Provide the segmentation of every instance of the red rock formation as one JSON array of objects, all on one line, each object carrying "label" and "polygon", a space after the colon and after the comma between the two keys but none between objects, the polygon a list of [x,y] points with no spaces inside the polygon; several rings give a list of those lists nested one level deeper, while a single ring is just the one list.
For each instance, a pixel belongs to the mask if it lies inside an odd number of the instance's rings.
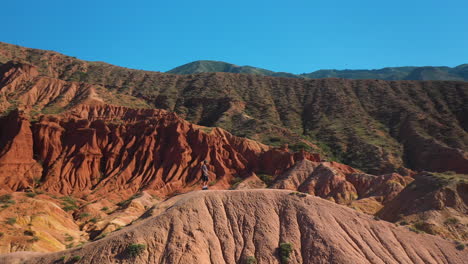
[{"label": "red rock formation", "polygon": [[466,241],[468,238],[468,183],[466,175],[448,174],[435,174],[427,172],[423,172],[414,176],[415,180],[406,188],[400,192],[378,212],[378,216],[385,220],[396,222],[403,221],[409,224],[415,224],[415,227],[422,231],[443,236],[447,238]]},{"label": "red rock formation", "polygon": [[368,198],[372,197],[380,203],[386,203],[391,200],[408,184],[412,181],[412,178],[402,176],[396,173],[392,174],[378,176],[366,174],[346,165],[334,162],[312,162],[308,160],[303,160],[293,165],[289,170],[279,177],[272,187],[284,189],[297,190],[307,193],[319,196],[323,198],[330,199],[339,203],[348,204],[354,200]]},{"label": "red rock formation", "polygon": [[87,102],[88,103],[103,103],[103,100],[98,97],[96,91],[96,87],[92,85],[88,84],[73,82],[69,82],[40,75],[37,68],[32,65],[14,62],[9,62],[0,66],[0,113],[9,107],[19,105],[23,108],[30,110],[34,107],[34,111],[42,109],[52,103],[56,109],[64,108],[72,104]]},{"label": "red rock formation", "polygon": [[356,189],[358,196],[363,198],[372,197],[379,197],[382,203],[385,203],[391,200],[403,190],[407,185],[414,180],[410,177],[405,177],[395,173],[377,176],[365,174],[358,174],[355,173],[347,175],[347,181],[351,182]]},{"label": "red rock formation", "polygon": [[[39,171],[30,172],[29,178],[40,177],[42,184],[41,188],[50,192],[65,194],[88,194],[92,192],[98,194],[106,194],[110,193],[128,196],[144,189],[155,191],[161,195],[165,195],[195,186],[201,176],[200,161],[208,160],[211,173],[210,181],[218,180],[227,187],[232,177],[246,177],[252,172],[260,172],[275,175],[282,172],[296,162],[296,158],[320,159],[317,155],[306,154],[296,155],[285,150],[275,149],[248,139],[236,137],[218,127],[208,133],[204,133],[205,128],[186,122],[173,113],[161,110],[137,109],[104,105],[99,106],[82,105],[60,116],[43,116],[39,121],[32,124],[32,134],[29,128],[30,124],[24,117],[17,117],[13,114],[3,121],[11,125],[0,126],[5,139],[1,142],[11,142],[10,138],[16,139],[13,143],[21,145],[22,153],[21,161],[11,158],[15,155],[14,149],[5,149],[0,157],[4,164],[9,163],[12,172],[19,163],[36,164],[32,158],[34,145],[35,158],[43,164],[44,171],[42,175]],[[9,182],[5,185],[12,190],[18,190],[28,186],[27,180],[22,180],[20,184]],[[22,127],[14,130],[9,128],[15,126]]]},{"label": "red rock formation", "polygon": [[33,186],[35,178],[39,179],[41,177],[42,167],[33,158],[33,137],[29,122],[20,111],[13,111],[9,116],[0,120],[0,189],[16,190],[25,188],[29,186]]}]

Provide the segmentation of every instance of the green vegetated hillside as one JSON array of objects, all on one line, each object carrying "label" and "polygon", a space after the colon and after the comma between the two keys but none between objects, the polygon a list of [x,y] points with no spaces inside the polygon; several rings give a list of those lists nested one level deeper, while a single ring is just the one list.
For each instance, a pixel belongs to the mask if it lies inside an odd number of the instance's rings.
[{"label": "green vegetated hillside", "polygon": [[215,61],[199,60],[201,61],[196,61],[174,68],[166,73],[179,74],[191,74],[202,73],[219,72],[240,73],[253,74],[266,76],[287,77],[295,78],[299,78],[300,76],[294,74],[281,72],[275,72],[268,70],[260,68],[249,66],[239,66],[232,64],[224,62],[219,61]]},{"label": "green vegetated hillside", "polygon": [[[327,155],[328,159],[337,160],[372,173],[390,172],[394,171],[405,172],[404,167],[420,170],[441,171],[450,170],[467,173],[468,125],[468,83],[461,81],[402,81],[282,78],[248,74],[210,73],[179,75],[128,69],[100,62],[88,62],[54,52],[31,49],[0,43],[0,62],[15,60],[36,65],[44,75],[68,81],[76,81],[99,85],[111,94],[138,98],[150,106],[174,111],[191,122],[207,126],[220,126],[239,136],[248,137],[272,145],[282,145],[286,143],[294,150],[319,148]],[[133,107],[132,100],[122,100],[114,103]],[[466,72],[466,67],[460,67],[460,72]],[[221,63],[219,67],[232,67]]]},{"label": "green vegetated hillside", "polygon": [[391,67],[374,70],[321,70],[306,74],[302,74],[301,76],[309,78],[332,78],[330,77],[353,79],[370,79],[393,80],[446,80],[467,81],[466,74],[466,64],[464,64],[453,68],[447,67],[434,67],[430,66],[424,67]]},{"label": "green vegetated hillside", "polygon": [[310,78],[314,79],[325,78],[367,79],[394,80],[445,80],[468,81],[468,64],[463,64],[453,68],[447,67],[434,67],[430,66],[424,67],[390,67],[373,70],[332,70],[319,70],[314,72],[301,74],[298,75],[289,73],[279,72],[275,72],[264,69],[248,66],[238,66],[224,62],[214,61],[195,61],[175,68],[167,72],[175,74],[189,74],[213,72],[243,73],[269,76],[299,78]]}]

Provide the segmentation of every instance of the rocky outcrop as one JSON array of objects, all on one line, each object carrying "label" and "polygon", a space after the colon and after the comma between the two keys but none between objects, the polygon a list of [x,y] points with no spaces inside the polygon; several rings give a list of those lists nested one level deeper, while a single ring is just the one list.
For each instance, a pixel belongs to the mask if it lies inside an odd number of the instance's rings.
[{"label": "rocky outcrop", "polygon": [[376,202],[382,205],[390,201],[412,181],[412,178],[403,176],[396,173],[392,174],[376,176],[376,175],[365,174],[360,171],[346,165],[334,162],[315,162],[304,159],[294,165],[283,174],[278,177],[272,186],[274,188],[296,190],[318,196],[343,204],[349,204],[357,200],[371,198]]},{"label": "rocky outcrop", "polygon": [[450,238],[460,240],[468,240],[468,178],[464,175],[459,175],[451,173],[447,174],[438,174],[423,172],[414,176],[415,180],[398,194],[395,198],[379,211],[377,215],[383,219],[394,222],[401,222],[412,225],[421,231],[439,235]]},{"label": "rocky outcrop", "polygon": [[89,84],[73,82],[69,82],[40,75],[38,69],[31,65],[12,61],[0,66],[0,112],[8,111],[8,108],[21,106],[20,107],[29,111],[34,114],[41,110],[48,112],[55,113],[62,111],[71,105],[82,103],[103,103],[104,101],[98,97],[96,87]]},{"label": "rocky outcrop", "polygon": [[88,236],[85,232],[81,231],[79,226],[75,221],[70,213],[65,212],[59,205],[61,201],[57,199],[54,199],[45,194],[25,193],[18,192],[9,194],[0,193],[0,231],[2,235],[0,237],[0,254],[19,251],[32,251],[47,252],[65,250],[68,245],[78,245],[87,241]]},{"label": "rocky outcrop", "polygon": [[[430,235],[413,233],[404,227],[397,227],[393,224],[374,220],[370,217],[345,207],[311,196],[302,197],[291,195],[291,191],[269,190],[256,190],[252,191],[201,191],[175,197],[162,203],[144,218],[125,229],[113,233],[98,241],[87,244],[80,248],[50,254],[21,252],[0,256],[0,262],[13,263],[33,263],[37,264],[54,263],[63,257],[68,260],[78,255],[81,263],[240,263],[252,258],[261,263],[279,263],[281,258],[279,248],[281,243],[288,243],[292,248],[288,254],[289,263],[463,263],[468,256],[467,251],[458,251],[453,243]],[[131,249],[136,244],[142,244],[145,248],[131,256]]]},{"label": "rocky outcrop", "polygon": [[6,189],[13,190],[24,189],[27,187],[34,187],[34,181],[40,179],[42,172],[42,167],[37,161],[33,159],[33,134],[31,130],[29,121],[23,114],[18,111],[13,111],[10,115],[0,120],[0,189]]},{"label": "rocky outcrop", "polygon": [[[248,177],[253,171],[276,175],[293,165],[300,158],[321,159],[316,155],[298,155],[283,149],[275,149],[248,139],[236,137],[219,128],[206,128],[191,124],[181,119],[175,114],[163,110],[137,109],[105,105],[81,105],[60,116],[44,116],[31,125],[23,115],[16,111],[2,121],[4,125],[0,127],[4,140],[10,147],[4,147],[0,159],[5,169],[2,175],[7,171],[13,172],[22,164],[26,164],[30,167],[38,166],[36,171],[30,171],[22,177],[11,178],[3,175],[2,187],[12,191],[21,190],[31,185],[33,179],[37,178],[43,190],[54,193],[82,195],[117,194],[128,197],[144,189],[163,196],[195,187],[201,176],[200,163],[204,160],[209,161],[210,181],[218,181],[220,185],[228,186],[233,177]],[[42,164],[42,172],[36,161]]]}]

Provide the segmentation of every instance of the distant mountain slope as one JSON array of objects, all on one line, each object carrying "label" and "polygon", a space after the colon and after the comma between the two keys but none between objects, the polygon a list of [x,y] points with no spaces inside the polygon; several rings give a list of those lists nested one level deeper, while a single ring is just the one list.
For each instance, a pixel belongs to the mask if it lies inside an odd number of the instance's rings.
[{"label": "distant mountain slope", "polygon": [[265,76],[303,78],[309,78],[313,79],[328,78],[364,79],[399,80],[443,80],[468,81],[468,64],[463,64],[453,68],[447,67],[434,67],[430,66],[420,67],[389,67],[380,69],[368,70],[336,70],[332,69],[328,70],[320,70],[313,72],[296,75],[296,74],[281,72],[275,72],[265,69],[248,66],[241,66],[219,61],[215,61],[199,60],[175,68],[167,72],[174,74],[191,74],[217,72],[240,73],[253,74]]},{"label": "distant mountain slope", "polygon": [[418,67],[397,67],[393,68],[387,68],[372,70],[332,70],[334,69],[326,70],[320,70],[310,73],[301,74],[302,77],[311,78],[315,79],[318,78],[335,78],[358,79],[372,79],[395,80],[403,80],[411,72]]},{"label": "distant mountain slope", "polygon": [[335,78],[358,79],[370,79],[393,80],[445,80],[468,81],[468,67],[464,64],[453,68],[447,67],[434,67],[430,66],[422,67],[391,67],[373,70],[321,70],[306,74],[301,74],[300,76],[308,78],[329,78],[333,77]]},{"label": "distant mountain slope", "polygon": [[279,72],[275,72],[268,70],[260,68],[249,66],[239,66],[232,64],[224,62],[219,61],[199,60],[174,68],[166,73],[179,74],[192,74],[201,73],[218,72],[239,73],[254,74],[259,75],[266,76],[287,77],[298,78],[299,76],[289,73]]}]

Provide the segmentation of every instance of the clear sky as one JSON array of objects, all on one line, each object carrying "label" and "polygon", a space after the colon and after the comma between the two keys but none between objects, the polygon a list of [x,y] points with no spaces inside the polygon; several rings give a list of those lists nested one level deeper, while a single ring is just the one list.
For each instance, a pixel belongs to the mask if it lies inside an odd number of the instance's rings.
[{"label": "clear sky", "polygon": [[82,0],[78,1],[56,0],[12,0],[2,2],[0,12],[1,21],[0,41],[35,48],[53,50],[85,60],[102,61],[126,67],[149,70],[162,71],[196,60],[219,60],[241,65],[250,65],[278,71],[301,73],[322,69],[348,69],[379,68],[389,66],[454,66],[468,62],[468,0],[394,0],[390,1],[370,0],[271,0],[267,1],[251,0],[224,1],[220,0],[175,0],[169,1],[155,0],[135,1],[107,0]]}]

